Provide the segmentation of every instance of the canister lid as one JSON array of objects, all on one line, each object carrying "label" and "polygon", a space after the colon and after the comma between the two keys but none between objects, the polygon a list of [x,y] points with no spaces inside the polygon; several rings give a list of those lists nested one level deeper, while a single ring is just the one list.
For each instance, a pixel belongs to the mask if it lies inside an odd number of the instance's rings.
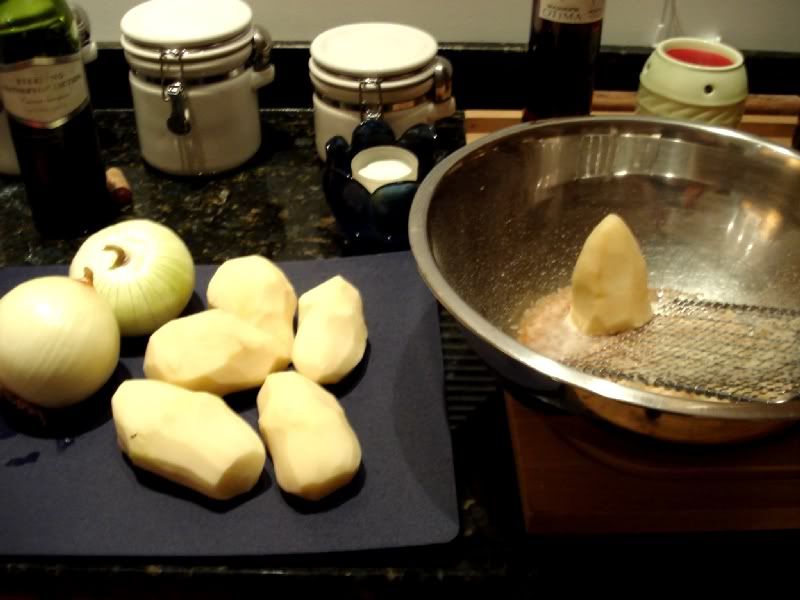
[{"label": "canister lid", "polygon": [[310,48],[311,57],[317,65],[331,72],[354,77],[384,77],[408,73],[424,67],[432,61],[436,54],[438,47],[436,40],[426,32],[414,27],[392,23],[369,22],[345,25],[328,30],[318,35],[313,41]]},{"label": "canister lid", "polygon": [[137,43],[170,48],[188,48],[212,44],[232,38],[248,29],[252,22],[252,11],[249,5],[240,0],[149,0],[130,9],[123,17],[120,24],[121,30],[124,36]]}]

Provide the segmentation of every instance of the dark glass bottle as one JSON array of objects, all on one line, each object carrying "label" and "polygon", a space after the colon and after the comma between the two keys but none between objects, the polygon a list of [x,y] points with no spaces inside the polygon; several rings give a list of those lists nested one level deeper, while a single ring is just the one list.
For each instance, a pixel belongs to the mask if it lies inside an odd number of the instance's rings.
[{"label": "dark glass bottle", "polygon": [[72,237],[94,230],[110,221],[115,215],[115,206],[106,186],[105,173],[89,98],[77,29],[72,12],[64,0],[0,0],[0,91],[9,119],[11,135],[19,161],[27,198],[37,228],[44,237]]},{"label": "dark glass bottle", "polygon": [[534,0],[528,53],[529,67],[527,79],[526,104],[523,117],[526,121],[564,116],[589,115],[591,108],[596,61],[599,53],[605,0]]}]

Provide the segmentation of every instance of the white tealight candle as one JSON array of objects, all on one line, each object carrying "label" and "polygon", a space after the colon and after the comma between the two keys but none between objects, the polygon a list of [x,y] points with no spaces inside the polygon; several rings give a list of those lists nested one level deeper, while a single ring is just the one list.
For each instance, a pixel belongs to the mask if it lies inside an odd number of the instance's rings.
[{"label": "white tealight candle", "polygon": [[413,153],[403,148],[395,146],[375,146],[361,151],[352,159],[351,170],[353,178],[358,181],[371,193],[380,187],[392,183],[406,181],[416,181],[418,176],[418,160]]},{"label": "white tealight candle", "polygon": [[411,167],[402,161],[395,159],[387,159],[371,162],[359,170],[358,175],[363,178],[374,179],[380,181],[395,181],[400,180],[411,172]]}]

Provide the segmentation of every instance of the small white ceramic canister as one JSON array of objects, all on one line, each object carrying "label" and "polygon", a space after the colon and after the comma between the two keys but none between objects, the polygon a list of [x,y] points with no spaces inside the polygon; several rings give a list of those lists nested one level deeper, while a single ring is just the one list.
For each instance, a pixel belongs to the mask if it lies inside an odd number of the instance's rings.
[{"label": "small white ceramic canister", "polygon": [[130,9],[121,20],[121,41],[130,70],[129,78],[142,157],[147,163],[167,173],[179,175],[201,175],[227,171],[242,164],[255,154],[262,142],[258,103],[258,89],[274,80],[274,66],[269,63],[271,43],[267,32],[253,25],[251,6],[240,0],[149,0]]},{"label": "small white ceramic canister", "polygon": [[438,43],[431,35],[415,27],[393,23],[368,22],[350,24],[327,30],[316,37],[310,47],[309,73],[314,89],[313,102],[316,149],[320,157],[325,159],[325,144],[335,136],[341,136],[349,142],[354,129],[366,118],[382,118],[398,137],[412,126],[423,123],[432,124],[436,121],[454,114],[456,106],[452,93],[452,67],[445,58],[437,56]]}]

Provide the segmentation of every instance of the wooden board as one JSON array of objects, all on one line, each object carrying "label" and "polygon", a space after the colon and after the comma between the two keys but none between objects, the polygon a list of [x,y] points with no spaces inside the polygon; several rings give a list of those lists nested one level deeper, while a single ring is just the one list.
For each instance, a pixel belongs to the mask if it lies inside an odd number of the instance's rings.
[{"label": "wooden board", "polygon": [[531,534],[643,533],[775,530],[800,529],[800,431],[795,428],[760,441],[737,445],[704,447],[658,442],[582,417],[574,416],[536,403],[522,402],[506,395],[506,404],[526,529]]},{"label": "wooden board", "polygon": [[[744,131],[782,145],[789,146],[800,114],[800,96],[750,95],[745,106],[745,114],[739,128]],[[466,110],[465,115],[466,138],[469,143],[489,133],[521,122],[522,110]],[[593,100],[593,115],[616,115],[633,114],[636,106],[636,92],[596,91]]]}]

